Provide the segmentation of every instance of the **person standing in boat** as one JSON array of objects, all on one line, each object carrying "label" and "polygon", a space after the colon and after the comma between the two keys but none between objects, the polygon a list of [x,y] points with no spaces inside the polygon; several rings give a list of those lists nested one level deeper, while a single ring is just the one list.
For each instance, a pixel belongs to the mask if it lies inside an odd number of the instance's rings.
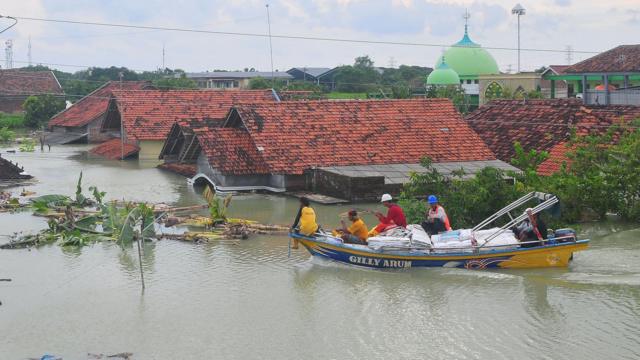
[{"label": "person standing in boat", "polygon": [[343,234],[341,236],[345,244],[346,243],[365,245],[367,244],[368,230],[366,225],[363,220],[359,218],[358,214],[356,210],[350,210],[348,214],[349,220],[351,221],[351,225],[348,228],[344,220],[341,220],[342,228],[336,232]]},{"label": "person standing in boat", "polygon": [[[318,231],[319,227],[316,222],[316,216],[315,211],[311,208],[309,199],[305,197],[300,197],[300,207],[297,215],[291,228],[292,231],[296,231],[303,235],[308,236],[312,236]],[[298,240],[293,238],[293,249],[298,249]]]},{"label": "person standing in boat", "polygon": [[440,205],[436,196],[434,195],[429,195],[428,198],[429,208],[426,214],[426,220],[422,224],[422,226],[426,232],[430,235],[438,234],[445,231],[452,231],[448,217],[444,208]]},{"label": "person standing in boat", "polygon": [[380,222],[369,234],[370,236],[374,236],[385,230],[386,228],[394,226],[407,227],[407,221],[404,213],[401,207],[394,202],[392,196],[389,194],[383,194],[381,198],[381,203],[388,209],[386,217],[381,212],[376,212],[375,215],[379,220]]}]

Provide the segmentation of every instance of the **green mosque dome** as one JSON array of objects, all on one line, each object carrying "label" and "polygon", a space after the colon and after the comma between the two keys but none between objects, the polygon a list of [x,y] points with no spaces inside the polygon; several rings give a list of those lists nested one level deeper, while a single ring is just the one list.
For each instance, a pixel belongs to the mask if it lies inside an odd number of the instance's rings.
[{"label": "green mosque dome", "polygon": [[452,68],[447,65],[444,58],[441,59],[435,70],[430,73],[427,79],[427,85],[460,85],[460,79],[457,73]]},{"label": "green mosque dome", "polygon": [[442,63],[443,57],[446,58],[448,66],[454,70],[460,78],[473,77],[480,75],[486,75],[499,74],[499,69],[497,64],[492,55],[478,44],[472,41],[469,37],[466,24],[465,27],[465,32],[462,39],[447,50],[444,53],[438,60],[436,64]]}]

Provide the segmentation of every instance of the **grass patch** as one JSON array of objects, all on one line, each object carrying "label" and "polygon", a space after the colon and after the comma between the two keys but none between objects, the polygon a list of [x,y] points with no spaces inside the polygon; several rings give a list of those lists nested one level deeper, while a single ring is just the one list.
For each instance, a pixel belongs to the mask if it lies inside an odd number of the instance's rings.
[{"label": "grass patch", "polygon": [[365,93],[356,93],[336,92],[331,92],[327,94],[327,98],[330,99],[367,99],[367,94]]},{"label": "grass patch", "polygon": [[20,113],[13,114],[9,114],[0,112],[0,128],[6,128],[10,129],[23,128],[24,126],[24,114]]}]

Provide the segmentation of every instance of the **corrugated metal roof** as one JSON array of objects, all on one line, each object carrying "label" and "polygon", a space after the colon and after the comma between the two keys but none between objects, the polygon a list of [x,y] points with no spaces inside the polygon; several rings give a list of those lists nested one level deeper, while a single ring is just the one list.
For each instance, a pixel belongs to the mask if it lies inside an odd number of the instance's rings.
[{"label": "corrugated metal roof", "polygon": [[[403,184],[409,182],[411,173],[423,173],[428,172],[426,168],[419,164],[411,163],[405,164],[364,165],[319,167],[319,169],[341,175],[351,177],[385,177],[385,184]],[[519,172],[520,170],[509,164],[500,160],[488,160],[484,161],[444,162],[431,164],[442,175],[449,176],[455,171],[463,170],[467,177],[473,176],[485,167],[491,167],[506,171],[512,171]]]},{"label": "corrugated metal roof", "polygon": [[306,73],[311,76],[316,78],[332,70],[333,70],[333,68],[321,67],[296,67],[286,71],[289,72],[293,70],[297,70],[301,72]]},{"label": "corrugated metal roof", "polygon": [[271,78],[273,73],[273,78],[284,79],[294,79],[291,75],[285,72],[281,72],[277,71],[272,73],[270,72],[255,72],[231,71],[227,72],[221,71],[219,72],[211,72],[189,73],[185,74],[187,78],[197,78],[220,79],[236,79],[255,78],[259,77],[266,78]]}]

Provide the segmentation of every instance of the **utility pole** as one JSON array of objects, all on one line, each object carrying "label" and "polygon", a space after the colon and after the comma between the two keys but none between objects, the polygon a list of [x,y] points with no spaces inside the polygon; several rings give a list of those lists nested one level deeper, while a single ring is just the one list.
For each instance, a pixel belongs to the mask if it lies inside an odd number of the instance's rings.
[{"label": "utility pole", "polygon": [[521,16],[526,14],[526,11],[524,7],[518,3],[512,10],[512,14],[517,15],[517,32],[518,36],[517,41],[517,48],[518,46],[517,53],[518,58],[517,69],[518,73],[520,73],[521,69],[520,46],[520,18]]},{"label": "utility pole", "polygon": [[31,67],[32,65],[32,52],[31,39],[29,34],[28,43],[28,66]]},{"label": "utility pole", "polygon": [[[124,159],[124,130],[123,121],[122,117],[120,117],[121,127],[121,161],[125,160]],[[122,90],[123,72],[120,72],[119,75],[119,84],[120,90]]]},{"label": "utility pole", "polygon": [[271,31],[270,14],[269,9],[269,5],[267,2],[266,7],[267,16],[268,24],[268,30],[269,42],[270,54],[271,72],[272,88],[275,88],[275,77],[274,72],[273,57],[272,38]]}]

